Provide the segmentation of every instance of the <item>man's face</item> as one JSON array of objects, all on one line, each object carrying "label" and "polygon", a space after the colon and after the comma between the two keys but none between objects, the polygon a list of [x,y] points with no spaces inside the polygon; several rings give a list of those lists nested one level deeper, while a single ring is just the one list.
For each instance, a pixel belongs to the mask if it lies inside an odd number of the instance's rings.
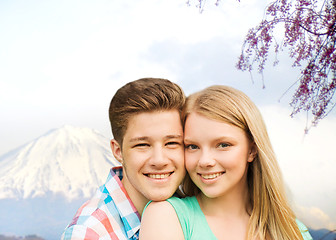
[{"label": "man's face", "polygon": [[183,130],[181,125],[179,112],[176,110],[160,111],[146,113],[141,113],[134,116],[129,120],[127,129],[125,133],[121,152],[124,176],[122,182],[132,200],[137,208],[137,204],[145,205],[148,200],[158,201],[167,199],[175,192],[182,180],[185,174],[184,159]]}]

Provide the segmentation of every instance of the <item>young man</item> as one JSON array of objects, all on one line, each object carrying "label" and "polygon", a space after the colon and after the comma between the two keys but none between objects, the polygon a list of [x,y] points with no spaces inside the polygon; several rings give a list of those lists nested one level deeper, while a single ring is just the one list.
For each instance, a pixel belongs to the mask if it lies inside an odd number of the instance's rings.
[{"label": "young man", "polygon": [[123,166],[112,168],[105,184],[99,188],[94,198],[85,203],[77,212],[71,223],[67,227],[62,236],[63,240],[98,239],[138,239],[140,224],[140,216],[146,203],[150,200],[158,201],[167,199],[175,192],[185,175],[184,160],[183,131],[181,123],[180,114],[185,101],[185,95],[179,86],[165,79],[151,78],[146,78],[131,82],[120,88],[112,98],[109,110],[109,117],[114,138],[111,142],[111,148],[114,156]]}]

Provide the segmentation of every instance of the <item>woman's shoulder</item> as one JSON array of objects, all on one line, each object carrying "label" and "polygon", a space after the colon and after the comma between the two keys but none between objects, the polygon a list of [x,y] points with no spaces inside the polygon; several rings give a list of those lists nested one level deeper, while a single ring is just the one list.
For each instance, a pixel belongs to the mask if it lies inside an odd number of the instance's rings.
[{"label": "woman's shoulder", "polygon": [[174,209],[172,207],[172,206],[169,202],[165,201],[161,201],[157,202],[149,201],[151,202],[148,202],[143,211],[143,216],[146,212],[146,214],[153,214],[157,212],[159,212],[159,214],[162,214],[163,212],[167,213]]},{"label": "woman's shoulder", "polygon": [[150,202],[147,206],[142,215],[140,235],[140,239],[157,239],[159,233],[165,233],[162,235],[160,235],[160,239],[183,239],[183,233],[179,222],[178,217],[172,205],[167,201],[163,201],[159,202]]},{"label": "woman's shoulder", "polygon": [[296,218],[296,222],[300,230],[304,240],[311,240],[313,239],[309,232],[308,228],[300,221],[297,219]]},{"label": "woman's shoulder", "polygon": [[180,212],[179,210],[184,210],[186,211],[189,207],[190,209],[190,205],[193,205],[196,198],[194,197],[179,198],[177,197],[172,197],[164,201],[154,202],[152,201],[148,202],[143,211],[143,214],[146,213],[150,212],[150,214],[154,214],[159,211],[161,215],[163,212],[168,213],[175,209],[175,211]]},{"label": "woman's shoulder", "polygon": [[192,204],[196,201],[197,203],[197,200],[195,196],[191,196],[189,197],[190,196],[182,198],[176,197],[170,197],[169,199],[165,200],[170,203],[177,204],[181,204],[188,205]]},{"label": "woman's shoulder", "polygon": [[182,198],[172,197],[166,200],[166,201],[170,203],[177,212],[181,213],[188,214],[188,212],[194,212],[197,208],[198,210],[198,202],[196,198],[197,197],[191,196],[193,197],[188,197]]}]

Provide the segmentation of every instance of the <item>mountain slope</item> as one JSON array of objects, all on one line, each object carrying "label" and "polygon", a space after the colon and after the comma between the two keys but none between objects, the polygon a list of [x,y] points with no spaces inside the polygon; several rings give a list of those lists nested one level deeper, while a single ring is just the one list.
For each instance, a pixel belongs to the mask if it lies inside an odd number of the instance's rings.
[{"label": "mountain slope", "polygon": [[51,131],[23,146],[0,157],[0,199],[9,198],[30,198],[44,195],[48,193],[63,193],[68,199],[91,196],[98,186],[105,182],[108,172],[111,167],[119,164],[113,157],[109,144],[109,139],[108,139],[94,130],[86,128],[78,128],[70,126],[66,126]]}]

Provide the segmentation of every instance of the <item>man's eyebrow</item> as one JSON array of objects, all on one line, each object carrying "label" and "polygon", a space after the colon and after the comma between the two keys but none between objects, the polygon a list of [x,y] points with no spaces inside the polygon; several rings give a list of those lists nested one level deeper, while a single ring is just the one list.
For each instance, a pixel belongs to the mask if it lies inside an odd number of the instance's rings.
[{"label": "man's eyebrow", "polygon": [[[147,136],[142,136],[144,137],[139,137],[131,138],[130,141],[131,142],[148,141],[151,138]],[[184,136],[177,134],[179,135],[168,135],[163,138],[165,139],[182,139],[183,137]]]},{"label": "man's eyebrow", "polygon": [[168,135],[164,137],[166,138],[164,139],[180,139],[184,137],[181,135]]},{"label": "man's eyebrow", "polygon": [[139,137],[131,138],[130,141],[131,142],[145,141],[149,139],[150,138],[145,136],[143,137]]}]

